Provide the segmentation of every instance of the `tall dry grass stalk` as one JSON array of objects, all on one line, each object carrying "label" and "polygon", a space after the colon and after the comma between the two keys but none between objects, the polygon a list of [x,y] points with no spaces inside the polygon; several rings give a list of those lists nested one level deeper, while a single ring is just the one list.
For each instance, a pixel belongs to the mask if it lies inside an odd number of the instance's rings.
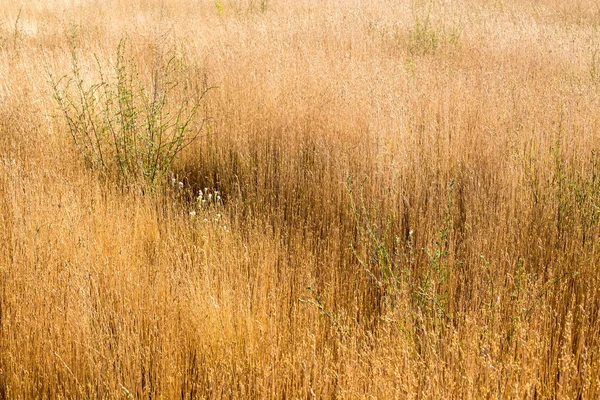
[{"label": "tall dry grass stalk", "polygon": [[[4,4],[0,18],[0,398],[599,398],[600,358],[600,10],[595,1],[540,0],[298,1],[121,1],[87,2],[54,0]],[[99,64],[114,65],[117,45],[126,37],[141,80],[150,79],[159,53],[173,50],[184,67],[175,79],[192,87],[219,86],[200,102],[199,114],[210,118],[194,142],[180,153],[169,172],[175,182],[153,191],[124,188],[117,178],[87,168],[53,99],[47,71],[68,76],[75,50],[83,79],[92,83]]]}]

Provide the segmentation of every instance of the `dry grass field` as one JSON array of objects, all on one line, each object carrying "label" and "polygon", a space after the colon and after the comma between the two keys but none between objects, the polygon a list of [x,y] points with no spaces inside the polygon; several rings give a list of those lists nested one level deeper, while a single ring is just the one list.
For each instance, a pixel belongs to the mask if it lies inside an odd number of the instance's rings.
[{"label": "dry grass field", "polygon": [[105,0],[1,1],[0,12],[0,398],[188,399],[205,398],[551,399],[596,399],[600,397],[600,9],[596,0],[297,0]]}]

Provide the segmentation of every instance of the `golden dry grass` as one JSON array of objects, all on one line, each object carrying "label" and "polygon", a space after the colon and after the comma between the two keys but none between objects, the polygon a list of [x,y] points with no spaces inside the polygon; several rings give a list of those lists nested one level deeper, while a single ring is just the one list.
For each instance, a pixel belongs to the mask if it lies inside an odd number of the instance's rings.
[{"label": "golden dry grass", "polygon": [[[0,398],[596,398],[600,397],[600,10],[595,0],[510,0],[318,1],[314,0],[128,1],[93,2],[56,0],[3,4],[0,22]],[[184,151],[173,167],[173,175],[184,184],[155,191],[124,189],[117,181],[87,169],[52,98],[47,72],[69,74],[73,45],[86,72],[93,76],[95,55],[102,63],[113,63],[119,41],[128,36],[141,76],[148,76],[157,44],[174,48],[187,67],[180,77],[218,86],[206,96],[201,113],[211,117],[210,129]],[[221,192],[221,203],[199,208],[192,199],[202,187]]]}]

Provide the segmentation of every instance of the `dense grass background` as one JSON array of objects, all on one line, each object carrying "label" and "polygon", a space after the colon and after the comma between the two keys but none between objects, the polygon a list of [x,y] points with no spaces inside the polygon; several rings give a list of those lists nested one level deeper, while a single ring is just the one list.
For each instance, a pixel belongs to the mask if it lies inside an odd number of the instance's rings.
[{"label": "dense grass background", "polygon": [[[600,9],[595,1],[540,0],[290,1],[52,1],[5,2],[0,12],[0,398],[595,398],[600,397],[600,97]],[[73,141],[53,95],[48,73],[70,75],[74,50],[87,83],[97,78],[97,64],[114,65],[117,46],[124,37],[141,81],[150,81],[158,54],[171,54],[179,60],[176,81],[196,87],[218,86],[202,99],[199,116],[208,118],[196,140],[176,158],[167,181],[157,188],[126,186],[119,177],[89,168]],[[206,195],[218,190],[219,202],[197,203],[199,189]]]}]

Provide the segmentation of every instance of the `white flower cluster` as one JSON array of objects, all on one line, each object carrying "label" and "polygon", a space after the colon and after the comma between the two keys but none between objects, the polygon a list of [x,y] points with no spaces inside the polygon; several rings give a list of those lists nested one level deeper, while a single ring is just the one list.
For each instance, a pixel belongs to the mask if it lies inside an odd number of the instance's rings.
[{"label": "white flower cluster", "polygon": [[175,187],[179,189],[182,189],[184,185],[185,184],[181,181],[178,181],[174,176],[172,179],[172,183],[173,187]]},{"label": "white flower cluster", "polygon": [[195,219],[198,213],[205,217],[200,221],[203,223],[213,223],[221,228],[226,232],[229,232],[227,225],[221,225],[223,217],[220,209],[223,204],[221,194],[217,190],[206,188],[203,190],[199,190],[197,198],[196,196],[195,208],[190,211],[189,214],[191,218]]},{"label": "white flower cluster", "polygon": [[204,188],[204,190],[200,190],[196,199],[196,201],[198,208],[204,208],[208,206],[222,206],[222,199],[219,191],[215,190],[211,190],[208,188]]}]

